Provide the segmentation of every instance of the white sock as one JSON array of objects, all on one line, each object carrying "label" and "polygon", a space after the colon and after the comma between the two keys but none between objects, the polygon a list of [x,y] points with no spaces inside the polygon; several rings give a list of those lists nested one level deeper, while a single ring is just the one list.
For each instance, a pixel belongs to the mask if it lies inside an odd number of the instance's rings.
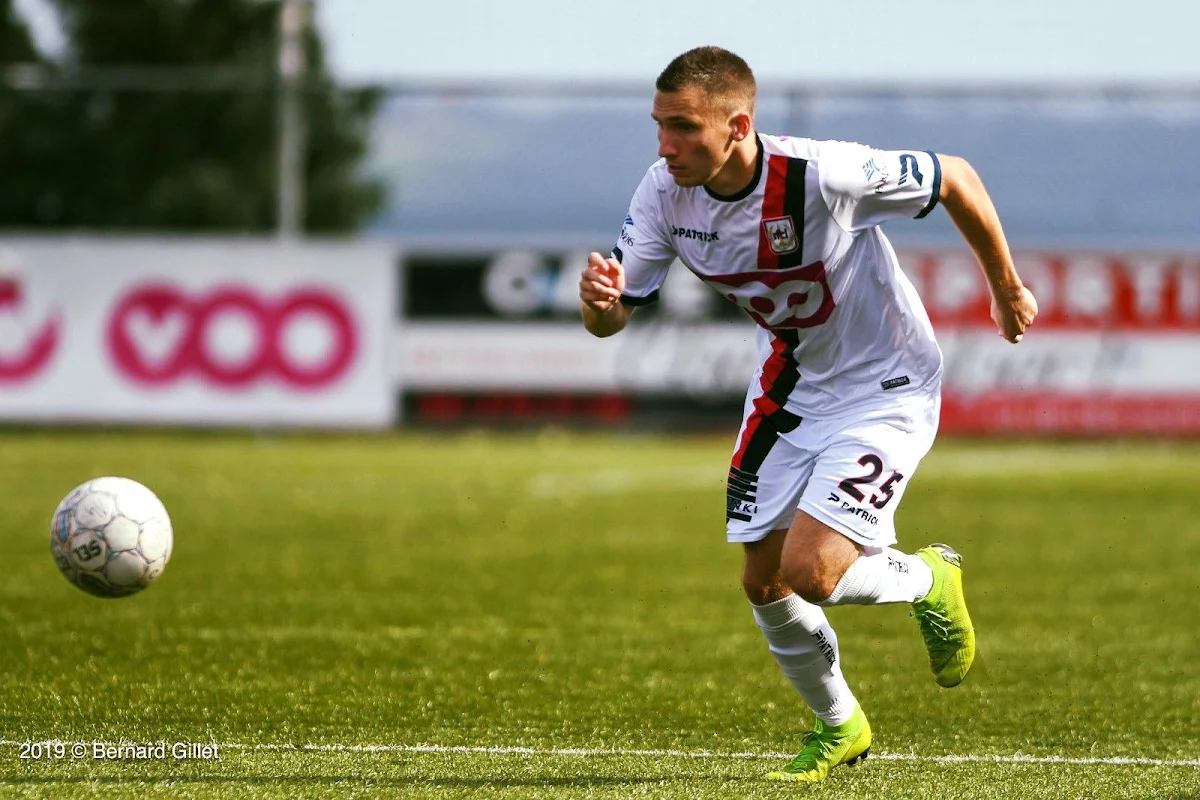
[{"label": "white sock", "polygon": [[848,721],[854,712],[856,701],[841,672],[837,638],[822,609],[804,601],[796,595],[789,595],[783,599],[764,605],[751,604],[756,621],[766,637],[771,652],[787,678],[816,716],[828,725],[837,725]]},{"label": "white sock", "polygon": [[924,597],[932,587],[933,577],[932,570],[919,556],[905,553],[891,548],[878,549],[870,548],[863,552],[845,573],[829,597],[820,604],[827,606],[855,604],[911,603]]}]

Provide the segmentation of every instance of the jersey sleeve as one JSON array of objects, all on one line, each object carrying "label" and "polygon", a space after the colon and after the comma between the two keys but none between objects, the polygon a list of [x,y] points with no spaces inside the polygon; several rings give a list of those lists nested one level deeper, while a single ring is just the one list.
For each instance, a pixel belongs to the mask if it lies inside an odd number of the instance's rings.
[{"label": "jersey sleeve", "polygon": [[936,206],[941,186],[941,166],[935,153],[928,151],[886,151],[843,142],[826,142],[821,149],[818,162],[821,192],[833,217],[842,228],[851,232],[863,230],[893,219],[923,218]]},{"label": "jersey sleeve", "polygon": [[627,306],[642,306],[657,301],[659,290],[676,255],[670,240],[666,233],[659,192],[652,174],[648,171],[634,195],[612,254],[623,265],[627,285],[620,301]]}]

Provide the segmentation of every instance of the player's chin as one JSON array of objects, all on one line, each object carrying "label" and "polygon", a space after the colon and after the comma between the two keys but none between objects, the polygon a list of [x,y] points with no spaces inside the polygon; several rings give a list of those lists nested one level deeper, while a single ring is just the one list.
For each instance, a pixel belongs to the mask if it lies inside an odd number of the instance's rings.
[{"label": "player's chin", "polygon": [[670,173],[675,183],[680,187],[689,188],[701,185],[704,182],[693,175],[681,170],[679,171],[672,170]]}]

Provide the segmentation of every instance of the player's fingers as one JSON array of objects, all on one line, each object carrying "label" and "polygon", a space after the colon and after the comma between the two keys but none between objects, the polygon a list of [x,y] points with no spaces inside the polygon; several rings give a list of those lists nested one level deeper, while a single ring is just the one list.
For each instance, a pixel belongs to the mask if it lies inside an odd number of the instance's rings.
[{"label": "player's fingers", "polygon": [[601,285],[610,286],[614,285],[614,281],[606,274],[590,266],[582,272],[582,281],[587,282],[596,283]]},{"label": "player's fingers", "polygon": [[623,291],[625,284],[624,270],[620,262],[614,258],[610,258],[605,262],[609,269],[608,274],[612,277],[614,286]]},{"label": "player's fingers", "polygon": [[617,288],[605,285],[595,282],[581,281],[580,286],[580,297],[586,299],[598,299],[612,300],[619,299],[621,293]]},{"label": "player's fingers", "polygon": [[588,256],[588,266],[598,272],[607,272],[609,268],[608,260],[604,256],[597,252],[591,252]]}]

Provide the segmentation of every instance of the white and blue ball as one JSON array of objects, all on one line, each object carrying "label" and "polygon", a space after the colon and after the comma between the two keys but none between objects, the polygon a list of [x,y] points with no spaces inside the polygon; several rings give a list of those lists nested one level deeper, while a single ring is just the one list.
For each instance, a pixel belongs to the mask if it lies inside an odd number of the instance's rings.
[{"label": "white and blue ball", "polygon": [[57,507],[51,522],[50,542],[56,564],[65,577],[82,590],[100,597],[111,598],[131,595],[147,587],[161,575],[170,557],[173,544],[172,526],[165,507],[152,491],[136,481],[122,477],[100,477],[85,482],[70,492]]}]

